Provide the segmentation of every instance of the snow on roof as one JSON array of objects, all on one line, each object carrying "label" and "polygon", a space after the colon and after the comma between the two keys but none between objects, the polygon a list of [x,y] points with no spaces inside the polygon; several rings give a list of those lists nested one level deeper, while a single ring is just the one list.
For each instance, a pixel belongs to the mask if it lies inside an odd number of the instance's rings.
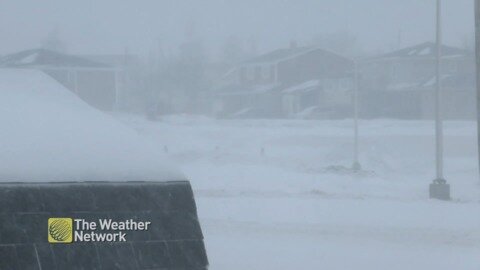
[{"label": "snow on roof", "polygon": [[269,83],[271,84],[257,85],[253,86],[253,92],[258,93],[266,93],[271,91],[275,89],[279,85],[276,83]]},{"label": "snow on roof", "polygon": [[44,49],[33,49],[31,50],[27,50],[12,54],[4,56],[0,60],[0,67],[36,67],[40,66],[45,67],[67,67],[90,68],[107,68],[111,66],[105,64],[92,61],[88,59],[79,57],[56,52]]},{"label": "snow on roof", "polygon": [[[424,87],[428,87],[435,86],[436,84],[436,80],[437,76],[433,76],[433,77],[429,79],[429,80],[422,84],[420,84]],[[448,78],[452,76],[451,75],[447,75],[445,74],[441,76],[439,76],[441,79],[443,81]]]},{"label": "snow on roof", "polygon": [[321,82],[319,81],[321,80],[311,80],[300,84],[289,87],[282,91],[284,93],[290,93],[290,94],[298,92],[308,92],[313,90],[319,86]]},{"label": "snow on roof", "polygon": [[[476,80],[475,79],[475,74],[471,73],[455,73],[453,74],[443,74],[441,77],[442,84],[444,87],[465,88],[474,88]],[[387,90],[392,91],[400,91],[423,90],[428,90],[436,85],[436,76],[431,76],[426,80],[419,82],[415,82],[395,83],[388,85]]]},{"label": "snow on roof", "polygon": [[246,62],[249,63],[270,62],[274,62],[278,61],[308,52],[312,50],[312,48],[310,47],[299,47],[297,48],[290,48],[278,49],[268,53],[259,56],[248,61]]},{"label": "snow on roof", "polygon": [[47,75],[40,71],[21,69],[0,69],[0,121],[2,125],[0,136],[0,181],[148,181],[183,180],[185,176],[169,166],[158,145],[151,144],[135,132],[109,116],[89,106],[68,90]]},{"label": "snow on roof", "polygon": [[236,117],[244,115],[254,110],[250,107],[246,107],[248,108],[244,108],[232,114],[233,117]]},{"label": "snow on roof", "polygon": [[308,117],[309,116],[315,113],[319,108],[319,106],[310,106],[299,112],[298,112],[296,116],[302,118]]},{"label": "snow on roof", "polygon": [[[453,74],[445,74],[441,76],[442,84],[443,86],[448,87],[450,86],[455,88],[468,87],[474,88],[476,83],[476,77],[474,73],[455,73]],[[436,76],[433,76],[421,84],[422,87],[432,87],[436,85]]]},{"label": "snow on roof", "polygon": [[[436,51],[437,45],[433,42],[426,42],[421,44],[414,46],[409,47],[379,56],[373,58],[373,59],[392,58],[420,57],[433,57],[436,55]],[[443,56],[459,56],[472,54],[469,51],[458,48],[442,45],[441,49]]]},{"label": "snow on roof", "polygon": [[393,83],[388,85],[387,90],[390,91],[399,91],[410,90],[415,87],[419,87],[419,84],[416,82],[410,83],[412,82],[404,82],[402,83]]},{"label": "snow on roof", "polygon": [[[227,86],[229,87],[222,89],[228,91],[223,91],[222,93],[218,94],[218,96],[234,96],[253,95],[266,94],[278,88],[280,84],[276,83],[271,83],[267,84],[257,85],[247,87],[237,86]],[[231,88],[234,90],[230,91],[227,90]]]}]

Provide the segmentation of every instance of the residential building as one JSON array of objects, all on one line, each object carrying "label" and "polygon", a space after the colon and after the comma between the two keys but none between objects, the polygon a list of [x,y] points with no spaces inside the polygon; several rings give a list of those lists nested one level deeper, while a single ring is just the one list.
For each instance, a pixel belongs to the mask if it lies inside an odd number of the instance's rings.
[{"label": "residential building", "polygon": [[233,69],[225,76],[223,86],[215,90],[215,111],[217,115],[225,117],[257,117],[278,118],[282,117],[297,118],[333,118],[348,117],[351,113],[351,94],[353,87],[353,78],[354,66],[353,61],[335,53],[315,47],[300,47],[293,46],[289,48],[276,50],[259,56],[242,63]]},{"label": "residential building", "polygon": [[[382,55],[364,59],[360,65],[360,88],[362,115],[369,118],[377,118],[382,117],[408,119],[433,119],[434,111],[436,84],[436,44],[432,42],[428,42]],[[472,52],[458,48],[442,45],[441,74],[442,94],[442,114],[447,119],[467,119],[474,118],[476,114],[475,99],[475,58]]]}]

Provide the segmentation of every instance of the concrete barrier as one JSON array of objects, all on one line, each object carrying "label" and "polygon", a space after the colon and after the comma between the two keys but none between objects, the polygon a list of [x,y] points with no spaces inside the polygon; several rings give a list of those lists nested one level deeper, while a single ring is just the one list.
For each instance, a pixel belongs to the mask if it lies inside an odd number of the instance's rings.
[{"label": "concrete barrier", "polygon": [[[0,270],[27,270],[31,269],[48,270],[83,269],[87,270],[98,269],[208,269],[208,262],[192,190],[189,182],[77,182],[73,183],[0,183]],[[69,218],[73,221],[72,238],[81,233],[112,234],[120,231],[111,227],[105,230],[79,230],[80,219],[86,222],[112,221],[117,222],[127,221],[142,222],[151,222],[147,230],[126,231],[126,241],[118,242],[84,242],[73,239],[73,243],[52,243],[48,242],[50,230],[49,218]]]}]

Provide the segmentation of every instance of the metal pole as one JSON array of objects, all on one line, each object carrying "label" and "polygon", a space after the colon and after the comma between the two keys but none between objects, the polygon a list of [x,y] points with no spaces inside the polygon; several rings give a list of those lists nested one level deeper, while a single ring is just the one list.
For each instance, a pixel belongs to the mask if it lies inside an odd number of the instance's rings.
[{"label": "metal pole", "polygon": [[450,200],[450,187],[444,178],[443,170],[444,165],[443,156],[443,125],[441,112],[442,104],[441,92],[442,88],[441,67],[441,59],[442,53],[441,49],[442,43],[441,18],[441,0],[437,0],[436,23],[436,80],[435,103],[435,123],[436,145],[436,178],[430,186],[429,188],[430,198],[445,200]]},{"label": "metal pole", "polygon": [[119,78],[118,71],[116,68],[114,71],[114,85],[115,83],[114,89],[115,93],[114,94],[114,105],[113,109],[116,113],[119,109],[119,88],[118,83],[119,85]]},{"label": "metal pole", "polygon": [[478,135],[479,167],[480,170],[480,0],[475,0],[475,22],[476,44],[476,63],[477,69],[476,67],[477,88],[477,131]]},{"label": "metal pole", "polygon": [[354,124],[354,147],[353,152],[354,154],[353,159],[353,163],[352,167],[354,171],[356,171],[361,170],[361,166],[359,160],[359,130],[358,125],[359,119],[359,106],[358,101],[359,97],[358,88],[359,88],[358,83],[359,83],[358,78],[358,64],[356,60],[354,60],[354,91],[353,96]]},{"label": "metal pole", "polygon": [[441,0],[437,0],[437,13],[436,42],[437,46],[436,55],[436,82],[435,105],[435,119],[436,141],[436,179],[440,181],[444,179],[443,170],[443,122],[441,114],[441,92],[442,88],[441,81],[441,48],[442,40],[441,17]]}]

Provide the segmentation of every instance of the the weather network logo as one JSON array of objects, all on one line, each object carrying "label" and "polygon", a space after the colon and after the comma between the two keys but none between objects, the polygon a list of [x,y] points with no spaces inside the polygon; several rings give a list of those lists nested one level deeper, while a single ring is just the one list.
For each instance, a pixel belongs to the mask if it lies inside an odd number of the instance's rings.
[{"label": "the weather network logo", "polygon": [[148,231],[152,222],[148,221],[141,221],[132,219],[128,219],[123,221],[115,221],[111,219],[104,219],[90,220],[71,218],[48,218],[48,242],[51,243],[63,243],[61,244],[88,242],[127,242],[128,235],[130,232],[141,231]]},{"label": "the weather network logo", "polygon": [[72,243],[73,239],[73,220],[70,218],[48,218],[48,243]]}]

